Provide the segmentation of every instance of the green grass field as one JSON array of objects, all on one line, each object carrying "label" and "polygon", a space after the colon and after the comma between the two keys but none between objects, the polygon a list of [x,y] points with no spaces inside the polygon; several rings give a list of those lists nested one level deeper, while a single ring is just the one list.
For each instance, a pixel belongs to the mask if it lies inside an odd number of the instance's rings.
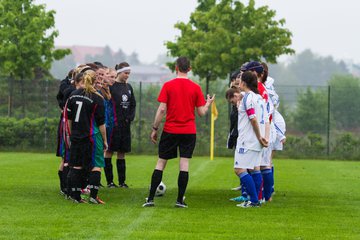
[{"label": "green grass field", "polygon": [[[216,239],[360,239],[360,162],[300,160],[275,160],[276,192],[272,202],[255,209],[244,209],[236,207],[234,203],[227,200],[239,194],[229,189],[238,185],[239,181],[233,173],[233,160],[229,158],[216,158],[213,162],[204,157],[195,157],[190,164],[190,179],[186,194],[188,209],[174,208],[177,192],[178,160],[172,160],[164,173],[163,180],[167,186],[166,196],[155,199],[156,208],[141,208],[147,193],[150,179],[156,160],[156,156],[128,156],[127,161],[127,181],[130,189],[101,189],[99,195],[108,204],[104,205],[76,204],[64,199],[59,194],[57,171],[59,160],[52,154],[0,153],[0,239]],[[104,177],[101,183],[105,184]]]}]

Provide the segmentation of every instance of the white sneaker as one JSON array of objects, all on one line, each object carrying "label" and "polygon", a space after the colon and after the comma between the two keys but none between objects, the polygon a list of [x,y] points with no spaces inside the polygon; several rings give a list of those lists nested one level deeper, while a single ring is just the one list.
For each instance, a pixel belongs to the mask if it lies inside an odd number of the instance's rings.
[{"label": "white sneaker", "polygon": [[241,186],[237,186],[239,187],[232,188],[231,190],[236,191],[240,191],[241,190]]},{"label": "white sneaker", "polygon": [[155,205],[153,200],[149,201],[148,202],[148,197],[147,199],[146,197],[145,202],[142,206],[143,207],[154,207]]},{"label": "white sneaker", "polygon": [[256,203],[252,203],[251,201],[247,201],[240,204],[235,205],[238,207],[246,208],[259,207],[261,206],[260,202]]}]

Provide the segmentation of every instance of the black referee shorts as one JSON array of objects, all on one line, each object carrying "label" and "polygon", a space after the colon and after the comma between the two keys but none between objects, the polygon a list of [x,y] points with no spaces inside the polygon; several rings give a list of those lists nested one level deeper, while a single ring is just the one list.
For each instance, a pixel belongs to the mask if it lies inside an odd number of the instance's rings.
[{"label": "black referee shorts", "polygon": [[192,157],[196,142],[196,134],[174,134],[168,133],[163,131],[160,139],[159,146],[159,158],[166,159],[166,160],[170,159],[177,158],[177,153],[179,148],[180,157],[187,158],[192,158]]}]

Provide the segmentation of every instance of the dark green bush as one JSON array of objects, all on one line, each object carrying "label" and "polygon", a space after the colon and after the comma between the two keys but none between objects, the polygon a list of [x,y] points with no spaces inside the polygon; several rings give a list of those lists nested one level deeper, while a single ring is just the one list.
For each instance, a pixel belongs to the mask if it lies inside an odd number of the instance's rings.
[{"label": "dark green bush", "polygon": [[[29,151],[42,151],[55,152],[56,148],[57,126],[58,128],[59,118],[41,118],[31,119],[25,118],[20,120],[13,118],[0,118],[0,150],[6,150]],[[345,133],[332,140],[332,147],[330,150],[330,155],[327,155],[325,137],[319,134],[310,133],[305,136],[288,135],[287,140],[284,146],[284,150],[276,153],[276,157],[287,158],[307,158],[311,159],[318,158],[360,160],[360,140],[351,133]],[[150,136],[152,124],[148,119],[144,119],[139,122],[136,118],[132,125],[132,154],[144,154],[157,155],[157,145],[152,144],[150,140]],[[210,142],[209,124],[205,123],[205,119],[202,118],[197,120],[197,141],[194,155],[199,156],[209,156]],[[224,156],[233,157],[233,151],[226,148],[228,125],[224,120],[215,122],[215,156]],[[160,139],[161,128],[158,136]]]},{"label": "dark green bush", "polygon": [[26,118],[19,120],[12,118],[0,118],[0,149],[23,150],[40,150],[44,151],[55,149],[56,145],[56,137],[57,131],[58,119],[50,119],[42,118],[30,119]]},{"label": "dark green bush", "polygon": [[360,144],[360,140],[355,138],[351,133],[345,133],[341,135],[336,139],[335,145],[332,152],[332,156],[338,159],[343,159],[360,160],[360,147],[359,149]]}]

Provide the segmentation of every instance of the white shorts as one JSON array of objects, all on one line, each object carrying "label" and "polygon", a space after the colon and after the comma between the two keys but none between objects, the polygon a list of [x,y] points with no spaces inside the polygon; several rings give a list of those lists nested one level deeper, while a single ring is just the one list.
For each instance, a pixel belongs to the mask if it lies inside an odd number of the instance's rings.
[{"label": "white shorts", "polygon": [[283,143],[278,139],[280,138],[276,138],[276,140],[272,147],[272,150],[278,151],[282,151],[283,149]]},{"label": "white shorts", "polygon": [[260,166],[270,166],[271,164],[271,156],[273,148],[273,143],[269,143],[271,144],[268,147],[264,148],[263,147],[262,153]]},{"label": "white shorts", "polygon": [[254,167],[256,167],[260,166],[262,151],[255,151],[247,149],[237,147],[234,156],[234,168],[250,169],[254,169]]}]

